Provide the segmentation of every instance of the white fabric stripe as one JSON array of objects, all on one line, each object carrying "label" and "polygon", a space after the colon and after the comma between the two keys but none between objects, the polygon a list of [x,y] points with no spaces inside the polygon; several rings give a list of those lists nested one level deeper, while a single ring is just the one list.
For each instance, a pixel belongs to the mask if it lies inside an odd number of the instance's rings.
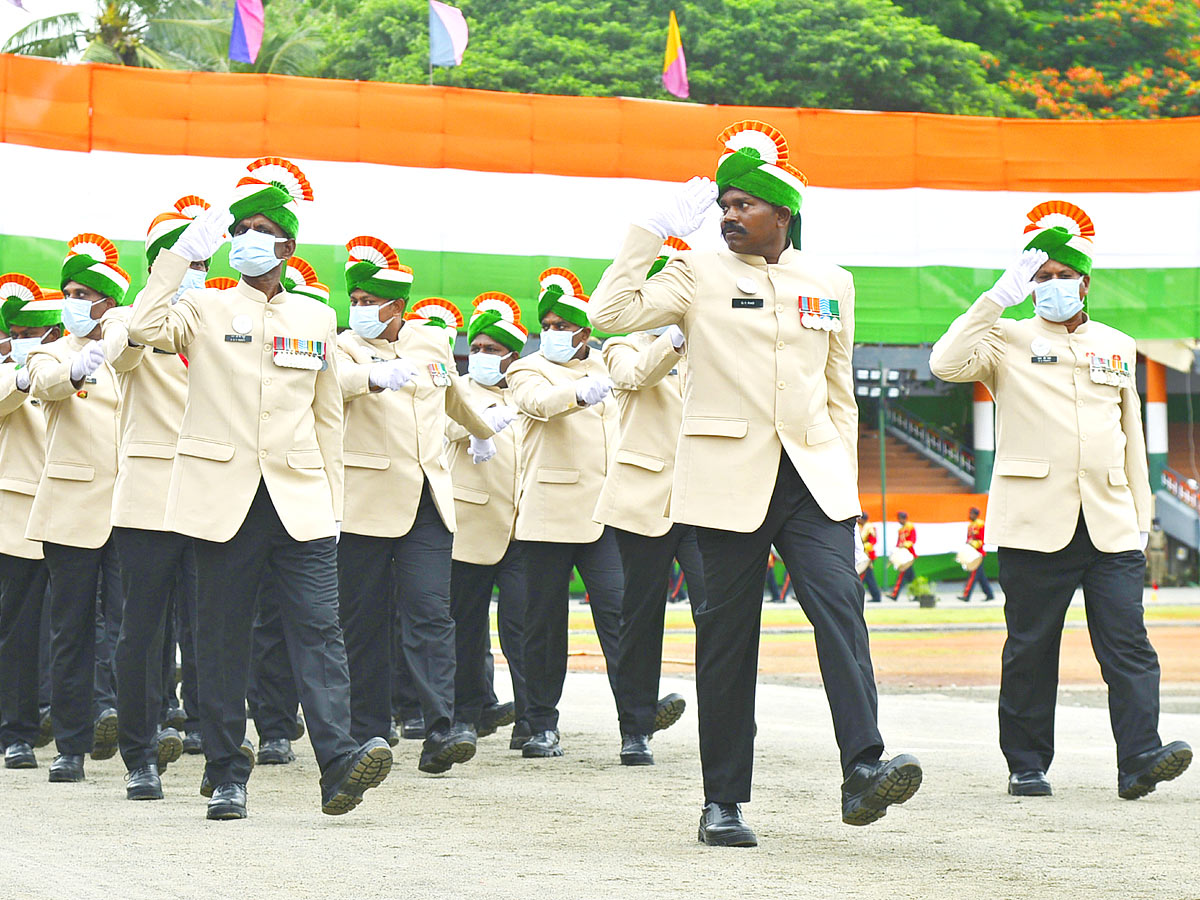
[{"label": "white fabric stripe", "polygon": [[1146,440],[1147,454],[1168,454],[1168,430],[1167,403],[1147,401],[1146,406],[1145,424]]},{"label": "white fabric stripe", "polygon": [[124,290],[128,289],[130,283],[129,279],[124,276],[119,272],[105,263],[98,263],[89,267],[89,270],[108,278]]},{"label": "white fabric stripe", "polygon": [[[317,200],[296,205],[302,243],[341,245],[356,233],[380,234],[402,249],[603,259],[614,256],[632,219],[665,204],[674,185],[657,181],[422,169],[295,159],[312,180]],[[1041,193],[913,189],[849,190],[807,187],[803,206],[805,251],[847,265],[901,267],[937,265],[1004,268],[1029,240],[1022,232],[1029,209],[1047,199],[1066,199],[1087,210],[1098,228],[1093,257],[1097,268],[1200,268],[1200,191],[1171,193]],[[68,240],[83,223],[113,238],[144,241],[146,220],[160,210],[164,198],[188,190],[227,202],[247,160],[96,152],[88,154],[0,143],[0,171],[23,173],[5,181],[5,203],[0,206],[0,233]],[[696,250],[721,247],[716,206],[699,232],[684,237]],[[405,196],[407,207],[422,209],[422,216],[397,217],[389,205],[362,202],[369,196]],[[71,189],[76,183],[90,184],[83,207]],[[579,213],[565,218],[545,213],[550,209],[573,209]],[[77,216],[62,216],[63,208],[79,210]],[[73,180],[58,178],[62,171],[73,172]],[[464,206],[477,212],[461,217]]]},{"label": "white fabric stripe", "polygon": [[990,401],[973,401],[973,425],[974,447],[976,451],[995,451],[994,416],[994,402]]}]

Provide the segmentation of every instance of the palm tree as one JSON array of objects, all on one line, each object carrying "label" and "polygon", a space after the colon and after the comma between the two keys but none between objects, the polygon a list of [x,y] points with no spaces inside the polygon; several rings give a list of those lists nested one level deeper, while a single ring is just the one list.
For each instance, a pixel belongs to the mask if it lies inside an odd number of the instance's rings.
[{"label": "palm tree", "polygon": [[99,0],[95,19],[70,12],[35,20],[10,38],[0,52],[151,68],[209,71],[256,72],[296,75],[315,74],[322,44],[317,27],[320,16],[290,0],[277,0],[270,4],[262,47],[255,64],[232,63],[227,56],[232,23],[231,3],[226,0]]}]

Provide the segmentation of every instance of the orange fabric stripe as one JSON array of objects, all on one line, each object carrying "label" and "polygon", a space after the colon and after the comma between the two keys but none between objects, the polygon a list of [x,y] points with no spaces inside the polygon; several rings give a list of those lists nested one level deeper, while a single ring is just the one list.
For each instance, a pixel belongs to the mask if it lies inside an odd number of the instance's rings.
[{"label": "orange fabric stripe", "polygon": [[829,110],[728,107],[632,99],[525,95],[417,85],[369,83],[265,75],[177,72],[94,65],[68,65],[33,58],[0,56],[0,139],[49,148],[229,157],[275,156],[487,171],[676,180],[712,172],[718,155],[717,134],[732,121],[753,117],[768,121],[787,135],[797,161],[816,186],[867,189],[922,187],[973,190],[1138,192],[1200,190],[1200,118],[1138,121],[1085,121],[1013,120],[906,113],[857,113]]},{"label": "orange fabric stripe", "polygon": [[993,398],[986,386],[981,382],[975,382],[973,386],[973,402],[992,402]]},{"label": "orange fabric stripe", "polygon": [[[890,521],[894,524],[896,511],[902,510],[908,513],[910,522],[917,523],[925,522],[930,523],[967,521],[970,507],[978,507],[986,520],[988,495],[971,493],[937,494],[887,493],[887,499]],[[861,493],[859,498],[863,509],[873,522],[879,522],[882,516],[880,494]]]},{"label": "orange fabric stripe", "polygon": [[1142,362],[1144,369],[1146,381],[1146,393],[1145,400],[1149,403],[1167,403],[1167,395],[1166,365],[1147,358],[1143,358]]}]

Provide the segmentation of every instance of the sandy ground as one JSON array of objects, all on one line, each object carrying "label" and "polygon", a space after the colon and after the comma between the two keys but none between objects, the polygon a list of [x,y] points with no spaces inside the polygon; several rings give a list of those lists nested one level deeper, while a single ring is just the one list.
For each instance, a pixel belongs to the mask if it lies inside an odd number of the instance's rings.
[{"label": "sandy ground", "polygon": [[[201,759],[188,756],[166,774],[164,802],[125,802],[120,759],[88,764],[88,781],[79,785],[50,785],[45,780],[50,748],[39,751],[42,769],[0,772],[0,812],[7,824],[0,861],[0,896],[16,898],[208,898],[281,896],[301,898],[666,898],[712,896],[854,898],[1197,898],[1200,890],[1200,770],[1190,772],[1139,802],[1120,801],[1115,794],[1115,761],[1106,713],[1099,707],[1065,705],[1060,709],[1053,798],[1015,800],[1004,793],[1006,770],[996,746],[995,699],[884,690],[879,715],[892,752],[915,751],[925,765],[926,782],[915,798],[872,826],[855,829],[840,823],[838,766],[826,702],[820,689],[772,682],[760,686],[754,800],[745,810],[761,841],[757,849],[706,848],[695,841],[701,793],[694,711],[654,741],[658,764],[650,769],[619,766],[615,714],[605,677],[576,671],[569,676],[562,725],[567,756],[559,760],[527,761],[508,749],[504,733],[483,740],[477,758],[442,777],[416,771],[417,742],[401,742],[393,775],[354,814],[334,819],[319,813],[315,762],[305,741],[293,766],[258,768],[250,781],[250,818],[242,822],[208,823],[198,794]],[[1162,734],[1200,744],[1200,713],[1165,713]],[[663,687],[694,697],[691,680],[672,676]]]}]

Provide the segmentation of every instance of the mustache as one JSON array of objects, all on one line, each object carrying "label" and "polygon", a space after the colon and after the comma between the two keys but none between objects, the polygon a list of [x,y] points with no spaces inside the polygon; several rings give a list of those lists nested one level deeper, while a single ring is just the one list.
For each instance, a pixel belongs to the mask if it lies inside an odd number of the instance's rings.
[{"label": "mustache", "polygon": [[721,234],[724,236],[731,234],[746,234],[746,230],[742,226],[731,223],[721,227]]}]

